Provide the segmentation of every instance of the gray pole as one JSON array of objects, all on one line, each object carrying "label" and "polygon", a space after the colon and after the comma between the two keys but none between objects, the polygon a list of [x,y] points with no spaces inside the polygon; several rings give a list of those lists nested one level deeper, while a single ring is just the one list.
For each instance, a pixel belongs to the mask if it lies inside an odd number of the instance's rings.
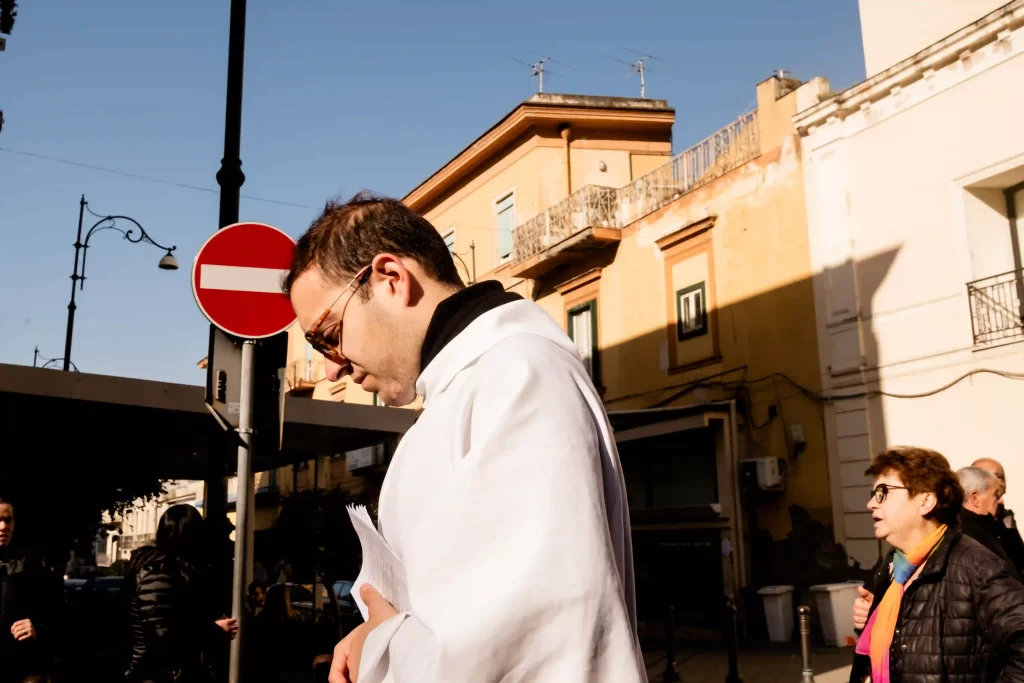
[{"label": "gray pole", "polygon": [[802,674],[802,683],[814,683],[814,676],[810,658],[810,609],[806,606],[801,606],[798,608],[799,620],[799,626],[802,656],[803,669]]},{"label": "gray pole", "polygon": [[251,469],[251,457],[253,410],[254,340],[245,340],[242,347],[241,372],[241,384],[238,433],[242,442],[238,448],[236,503],[235,552],[232,591],[232,615],[238,622],[239,630],[236,638],[231,642],[229,672],[229,683],[240,683],[243,642],[245,631],[245,584],[248,571],[249,546],[252,539],[252,510],[250,504],[252,498],[249,494],[253,487],[253,475]]}]

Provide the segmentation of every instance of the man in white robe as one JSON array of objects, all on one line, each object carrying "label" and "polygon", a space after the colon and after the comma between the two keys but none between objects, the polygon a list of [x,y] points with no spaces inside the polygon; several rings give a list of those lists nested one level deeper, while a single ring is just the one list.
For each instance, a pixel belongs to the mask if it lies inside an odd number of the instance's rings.
[{"label": "man in white robe", "polygon": [[570,339],[543,310],[491,281],[465,288],[437,230],[397,201],[360,195],[345,204],[330,204],[297,244],[295,263],[285,283],[307,340],[325,355],[328,380],[348,376],[391,406],[407,405],[423,395],[424,409],[415,426],[403,437],[388,470],[379,501],[379,530],[404,565],[411,610],[399,613],[369,585],[360,592],[369,609],[368,622],[353,631],[336,647],[330,683],[424,682],[473,683],[526,681],[631,683],[647,680],[636,631],[633,566],[625,488],[615,444],[603,405]]}]

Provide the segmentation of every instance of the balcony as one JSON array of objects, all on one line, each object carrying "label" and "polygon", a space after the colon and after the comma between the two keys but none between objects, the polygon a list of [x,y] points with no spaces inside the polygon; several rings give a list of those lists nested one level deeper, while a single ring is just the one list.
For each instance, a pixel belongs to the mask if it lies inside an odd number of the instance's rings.
[{"label": "balcony", "polygon": [[286,391],[298,395],[304,394],[312,392],[316,385],[316,380],[315,375],[316,369],[314,360],[302,358],[290,362],[286,369]]},{"label": "balcony", "polygon": [[1024,271],[1012,271],[1006,273],[978,280],[967,284],[974,345],[979,346],[992,346],[1024,340],[1024,311],[1021,306],[1024,299]]},{"label": "balcony", "polygon": [[557,267],[582,255],[618,243],[623,228],[663,207],[682,196],[720,177],[759,156],[761,148],[757,110],[742,116],[703,141],[678,155],[665,165],[621,188],[588,185],[516,228],[513,233],[512,276],[520,278],[538,278]]},{"label": "balcony", "polygon": [[699,143],[676,156],[668,163],[641,177],[619,190],[620,215],[622,228],[656,211],[682,196],[699,188],[760,156],[760,143],[758,114],[755,110],[744,115]]},{"label": "balcony", "polygon": [[566,261],[573,254],[595,250],[620,240],[618,213],[618,189],[588,184],[562,201],[518,227],[513,231],[513,277],[535,278]]}]

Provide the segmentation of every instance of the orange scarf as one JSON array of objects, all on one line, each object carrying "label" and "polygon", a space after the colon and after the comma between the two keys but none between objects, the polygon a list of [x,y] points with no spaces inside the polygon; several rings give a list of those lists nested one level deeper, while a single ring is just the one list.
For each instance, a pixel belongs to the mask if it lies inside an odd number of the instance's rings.
[{"label": "orange scarf", "polygon": [[896,626],[899,618],[901,603],[906,583],[924,563],[939,544],[948,528],[945,524],[928,534],[907,556],[897,550],[893,559],[893,579],[880,602],[868,621],[856,647],[856,654],[870,655],[871,665],[871,683],[890,683],[890,650]]}]

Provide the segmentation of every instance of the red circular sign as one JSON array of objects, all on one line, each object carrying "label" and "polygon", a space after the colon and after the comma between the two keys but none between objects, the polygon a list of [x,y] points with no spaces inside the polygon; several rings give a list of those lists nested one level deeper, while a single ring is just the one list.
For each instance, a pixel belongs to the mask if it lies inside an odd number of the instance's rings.
[{"label": "red circular sign", "polygon": [[222,228],[209,238],[199,250],[192,268],[192,288],[197,304],[210,322],[229,334],[246,339],[264,338],[280,333],[292,325],[296,316],[289,300],[282,291],[281,284],[293,262],[295,243],[291,237],[276,228],[261,223],[239,223]]}]

